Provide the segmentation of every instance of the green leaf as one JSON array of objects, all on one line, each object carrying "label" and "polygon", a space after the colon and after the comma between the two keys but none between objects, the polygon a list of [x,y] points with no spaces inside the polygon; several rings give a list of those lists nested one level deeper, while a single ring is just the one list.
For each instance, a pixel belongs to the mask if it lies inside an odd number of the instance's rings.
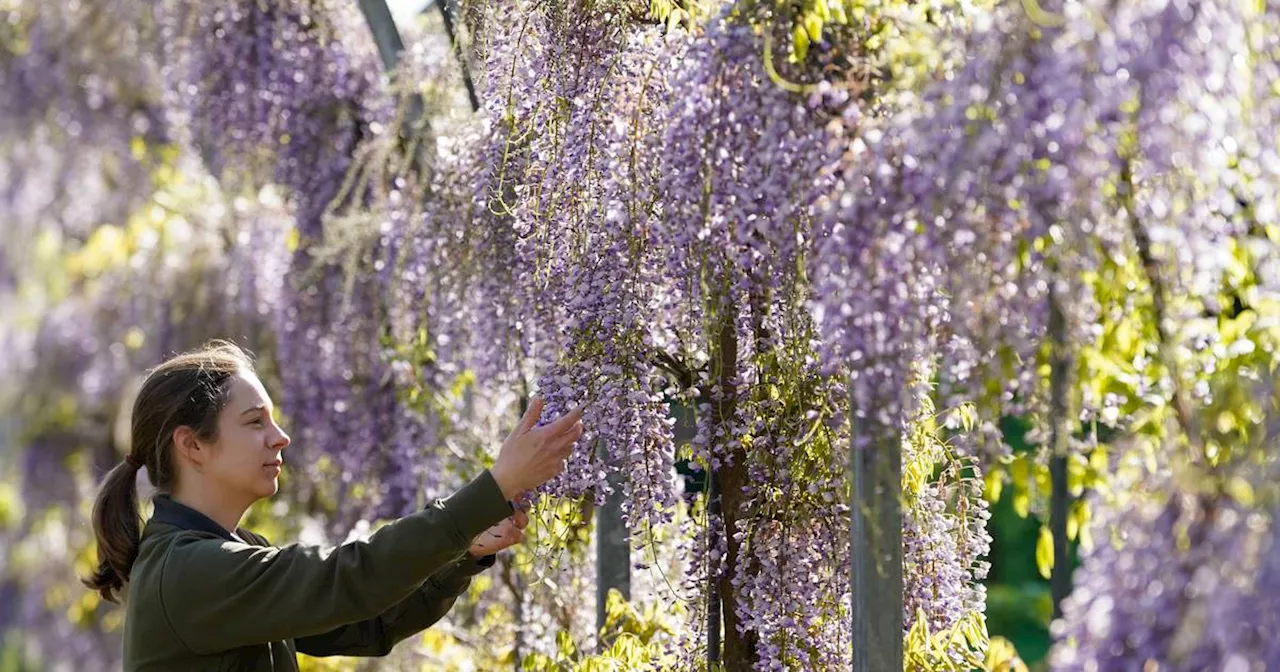
[{"label": "green leaf", "polygon": [[1090,512],[1087,500],[1083,499],[1078,499],[1072,505],[1068,513],[1066,531],[1068,540],[1076,540],[1085,529],[1090,519]]},{"label": "green leaf", "polygon": [[810,41],[808,34],[804,28],[800,25],[796,25],[793,30],[792,39],[793,37],[793,46],[794,56],[797,61],[801,61],[806,58]]},{"label": "green leaf", "polygon": [[984,487],[987,500],[994,503],[999,501],[1003,488],[1003,479],[1001,473],[995,469],[990,469],[984,476]]},{"label": "green leaf", "polygon": [[1037,567],[1040,574],[1043,578],[1047,579],[1051,578],[1054,562],[1053,536],[1048,527],[1042,525],[1039,534],[1037,541],[1035,555]]},{"label": "green leaf", "polygon": [[1030,499],[1028,491],[1024,488],[1018,486],[1015,490],[1012,500],[1012,505],[1016,514],[1023,519],[1029,517]]},{"label": "green leaf", "polygon": [[0,530],[13,527],[22,518],[22,501],[17,489],[11,484],[0,482]]},{"label": "green leaf", "polygon": [[810,14],[804,18],[804,26],[811,41],[818,42],[822,40],[822,32],[824,25],[823,20],[816,15]]},{"label": "green leaf", "polygon": [[573,657],[577,650],[571,636],[567,631],[562,630],[557,632],[557,647],[559,655],[563,658],[569,658]]}]

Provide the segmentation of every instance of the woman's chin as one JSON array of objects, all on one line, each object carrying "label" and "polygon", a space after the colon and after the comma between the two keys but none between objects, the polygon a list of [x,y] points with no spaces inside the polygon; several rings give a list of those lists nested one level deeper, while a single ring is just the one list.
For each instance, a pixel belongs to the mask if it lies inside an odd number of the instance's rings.
[{"label": "woman's chin", "polygon": [[279,485],[278,478],[272,476],[272,478],[265,480],[259,487],[256,493],[260,498],[268,498],[274,496],[279,491]]},{"label": "woman's chin", "polygon": [[279,478],[283,468],[278,464],[267,467],[264,467],[264,482],[262,497],[270,497],[276,494],[279,488]]}]

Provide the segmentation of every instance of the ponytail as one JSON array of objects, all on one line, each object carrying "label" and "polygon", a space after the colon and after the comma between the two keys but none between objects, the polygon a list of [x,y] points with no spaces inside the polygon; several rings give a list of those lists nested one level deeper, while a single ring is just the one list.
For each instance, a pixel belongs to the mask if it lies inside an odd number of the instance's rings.
[{"label": "ponytail", "polygon": [[104,600],[115,603],[129,578],[139,550],[141,521],[136,487],[137,469],[131,455],[129,460],[118,465],[108,473],[95,500],[92,515],[93,526],[100,560],[98,568],[82,582],[91,589],[98,591]]}]

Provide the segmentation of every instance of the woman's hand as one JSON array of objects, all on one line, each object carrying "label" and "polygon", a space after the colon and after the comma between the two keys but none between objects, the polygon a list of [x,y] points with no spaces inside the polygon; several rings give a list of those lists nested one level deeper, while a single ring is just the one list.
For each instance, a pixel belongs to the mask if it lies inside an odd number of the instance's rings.
[{"label": "woman's hand", "polygon": [[474,541],[468,552],[474,557],[481,557],[494,554],[522,541],[524,537],[524,530],[528,523],[528,517],[523,510],[517,509],[513,516],[506,519],[482,533]]},{"label": "woman's hand", "polygon": [[584,431],[581,421],[583,408],[579,408],[542,427],[535,427],[541,415],[544,403],[541,398],[534,398],[520,421],[501,447],[499,456],[490,471],[506,499],[511,500],[519,493],[537,488],[563,471],[574,444]]}]

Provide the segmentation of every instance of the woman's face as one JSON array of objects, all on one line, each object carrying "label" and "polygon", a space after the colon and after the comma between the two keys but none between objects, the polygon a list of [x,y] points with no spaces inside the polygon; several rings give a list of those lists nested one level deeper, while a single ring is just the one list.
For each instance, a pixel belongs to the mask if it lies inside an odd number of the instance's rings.
[{"label": "woman's face", "polygon": [[247,498],[250,502],[273,496],[278,491],[278,480],[282,466],[282,451],[290,442],[290,438],[275,422],[272,416],[272,403],[258,378],[249,372],[232,376],[230,400],[221,412],[218,421],[218,440],[213,444],[203,470],[205,478],[211,478],[219,488],[229,496]]}]

